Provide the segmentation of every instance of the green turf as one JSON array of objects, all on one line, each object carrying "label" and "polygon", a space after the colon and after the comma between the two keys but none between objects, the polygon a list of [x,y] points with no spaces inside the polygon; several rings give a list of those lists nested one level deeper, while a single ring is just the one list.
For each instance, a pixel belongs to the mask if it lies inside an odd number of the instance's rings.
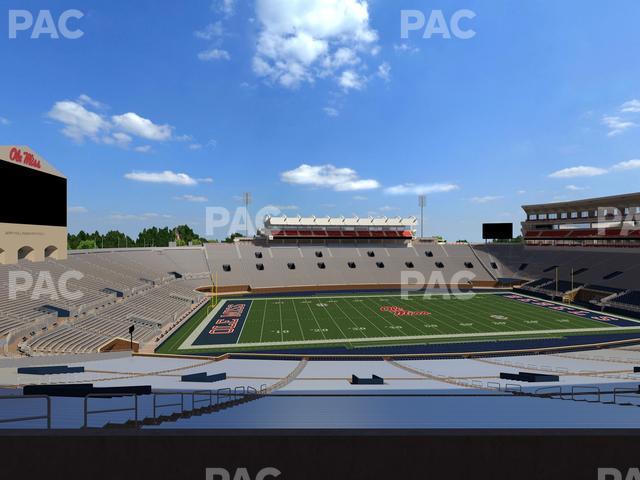
[{"label": "green turf", "polygon": [[[419,295],[404,299],[397,295],[385,295],[276,298],[254,299],[237,345],[223,347],[224,352],[281,349],[286,341],[286,348],[318,348],[339,346],[354,349],[373,346],[394,345],[411,345],[488,340],[504,340],[518,338],[547,338],[579,334],[570,330],[601,328],[602,333],[615,331],[616,327],[597,321],[522,303],[495,295],[482,294],[469,296],[424,298]],[[192,331],[200,325],[207,313],[205,308],[181,328],[157,350],[161,353],[202,353],[222,350],[214,346],[188,350],[180,348]],[[384,306],[400,307],[408,311],[429,311],[429,316],[397,316],[379,309]],[[310,341],[320,341],[323,343],[304,344]],[[553,330],[568,331],[559,334]]]}]

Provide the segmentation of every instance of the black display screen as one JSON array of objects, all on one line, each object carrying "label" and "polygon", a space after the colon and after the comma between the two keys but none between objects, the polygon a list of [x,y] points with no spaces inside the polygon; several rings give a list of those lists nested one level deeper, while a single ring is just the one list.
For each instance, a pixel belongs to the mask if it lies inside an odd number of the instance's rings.
[{"label": "black display screen", "polygon": [[20,165],[0,160],[0,223],[8,223],[67,227],[67,180],[63,178]]},{"label": "black display screen", "polygon": [[513,223],[484,223],[483,226],[483,239],[488,240],[507,240],[513,238]]}]

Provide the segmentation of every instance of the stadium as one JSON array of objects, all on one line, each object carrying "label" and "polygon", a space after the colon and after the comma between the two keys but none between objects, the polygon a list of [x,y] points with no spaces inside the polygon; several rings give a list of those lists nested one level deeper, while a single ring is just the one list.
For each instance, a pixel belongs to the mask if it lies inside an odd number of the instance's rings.
[{"label": "stadium", "polygon": [[638,261],[640,193],[565,202],[523,206],[522,242],[514,242],[510,224],[485,224],[485,244],[449,243],[416,235],[416,217],[372,218],[268,216],[255,236],[237,238],[231,243],[206,243],[201,246],[67,250],[66,178],[26,145],[0,148],[2,181],[24,190],[36,188],[48,199],[44,210],[35,199],[12,204],[10,189],[3,189],[0,222],[0,382],[3,391],[0,427],[10,429],[362,428],[433,428],[626,427],[640,415],[632,406],[640,406],[640,265]]}]

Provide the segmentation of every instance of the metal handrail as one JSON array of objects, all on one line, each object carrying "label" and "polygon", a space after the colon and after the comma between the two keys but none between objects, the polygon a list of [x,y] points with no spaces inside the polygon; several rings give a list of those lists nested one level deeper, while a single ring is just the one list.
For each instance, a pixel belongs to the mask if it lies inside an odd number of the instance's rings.
[{"label": "metal handrail", "polygon": [[14,400],[37,399],[46,399],[46,414],[44,415],[8,418],[10,419],[1,419],[0,424],[5,423],[13,423],[25,421],[38,420],[46,420],[47,429],[51,429],[51,398],[47,395],[32,395],[28,396],[0,396],[0,400]]},{"label": "metal handrail", "polygon": [[[120,394],[87,394],[84,398],[84,421],[83,428],[88,428],[88,418],[90,414],[123,412],[125,411],[134,412],[134,423],[137,428],[138,424],[138,395],[131,393],[124,393]],[[122,398],[129,397],[133,398],[135,404],[131,407],[119,408],[112,408],[96,410],[88,410],[88,402],[90,398],[113,398],[115,397]]]},{"label": "metal handrail", "polygon": [[[599,387],[595,386],[572,386],[571,391],[571,399],[574,401],[584,401],[592,403],[601,403],[601,391]],[[584,395],[592,394],[597,395],[597,400],[591,402],[587,399],[583,400],[575,400],[576,390],[581,390],[585,391]]]},{"label": "metal handrail", "polygon": [[[157,409],[160,408],[180,406],[180,413],[184,413],[184,396],[189,393],[182,392],[153,392],[153,418],[157,418]],[[180,403],[157,404],[157,396],[175,396],[180,395]]]},{"label": "metal handrail", "polygon": [[192,394],[192,405],[193,409],[195,409],[197,403],[206,401],[206,399],[202,400],[198,400],[197,401],[196,396],[200,395],[201,396],[206,395],[208,398],[209,402],[209,406],[210,408],[213,404],[213,391],[211,390],[201,390],[197,391],[193,391]]}]

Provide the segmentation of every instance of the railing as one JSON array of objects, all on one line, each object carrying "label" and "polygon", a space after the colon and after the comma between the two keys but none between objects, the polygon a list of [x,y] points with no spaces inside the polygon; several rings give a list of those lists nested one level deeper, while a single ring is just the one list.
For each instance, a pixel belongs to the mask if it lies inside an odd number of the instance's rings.
[{"label": "railing", "polygon": [[0,401],[5,400],[17,400],[21,401],[35,399],[44,399],[46,402],[46,414],[0,419],[0,424],[13,423],[38,420],[46,420],[46,429],[51,429],[51,400],[49,396],[43,395],[41,396],[0,396]]},{"label": "railing", "polygon": [[[186,392],[158,392],[153,394],[153,418],[157,418],[157,409],[162,408],[180,406],[180,413],[183,413],[185,404],[184,400],[186,395],[190,394]],[[174,396],[178,396],[179,395],[180,399],[180,403],[172,403],[158,404],[158,397]]]},{"label": "railing", "polygon": [[[134,420],[136,427],[138,423],[138,394],[89,394],[84,397],[84,419],[83,428],[88,428],[88,419],[91,414],[111,413],[122,412],[134,412]],[[112,408],[95,410],[89,410],[88,403],[90,398],[115,398],[113,397],[122,398],[130,397],[133,398],[133,406],[131,407]]]}]

